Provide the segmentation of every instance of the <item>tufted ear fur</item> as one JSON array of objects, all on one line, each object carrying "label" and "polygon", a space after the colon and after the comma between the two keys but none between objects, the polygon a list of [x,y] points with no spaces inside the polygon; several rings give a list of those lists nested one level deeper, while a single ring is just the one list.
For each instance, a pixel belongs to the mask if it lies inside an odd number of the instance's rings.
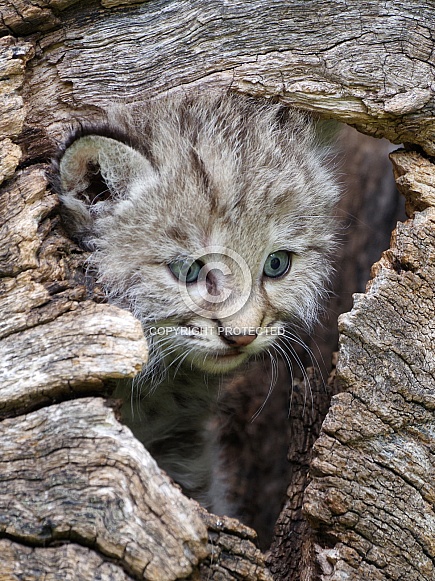
[{"label": "tufted ear fur", "polygon": [[62,202],[65,221],[70,233],[87,247],[94,231],[95,219],[111,210],[115,204],[126,197],[136,182],[144,180],[149,181],[154,176],[154,171],[149,161],[140,153],[130,146],[116,139],[99,135],[89,135],[77,138],[65,151],[59,162],[60,196]]}]

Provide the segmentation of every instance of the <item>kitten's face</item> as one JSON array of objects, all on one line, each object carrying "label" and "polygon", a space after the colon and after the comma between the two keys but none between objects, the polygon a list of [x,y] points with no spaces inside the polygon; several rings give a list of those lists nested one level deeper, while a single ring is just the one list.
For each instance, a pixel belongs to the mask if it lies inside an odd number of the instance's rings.
[{"label": "kitten's face", "polygon": [[262,202],[258,195],[238,208],[224,209],[219,217],[213,213],[206,197],[196,194],[181,210],[166,203],[156,211],[157,220],[152,220],[147,206],[142,212],[133,214],[128,206],[115,216],[111,216],[98,243],[102,278],[109,288],[113,288],[113,270],[117,271],[117,282],[122,286],[121,297],[127,294],[129,303],[163,350],[179,361],[183,357],[197,367],[214,372],[232,370],[250,356],[264,349],[281,334],[284,323],[312,317],[312,287],[322,288],[323,258],[321,249],[312,246],[309,226],[300,231],[302,216],[296,219],[289,203],[278,204],[270,193]]},{"label": "kitten's face", "polygon": [[[164,101],[143,120],[118,113],[117,123],[124,122],[126,132],[150,133],[148,141],[142,151],[105,137],[84,137],[73,143],[60,163],[64,202],[78,225],[91,231],[95,248],[92,259],[106,288],[114,299],[132,310],[142,321],[146,331],[160,348],[168,366],[191,365],[209,372],[225,372],[234,369],[251,356],[265,349],[284,332],[285,324],[312,323],[330,269],[327,255],[332,242],[331,209],[337,194],[336,188],[309,140],[303,133],[302,120],[296,115],[286,122],[277,122],[277,106],[258,107],[243,98],[205,99],[190,105],[177,100],[163,115]],[[107,201],[89,194],[85,204],[79,201],[90,184],[89,163],[99,166],[105,185],[113,195]]]}]

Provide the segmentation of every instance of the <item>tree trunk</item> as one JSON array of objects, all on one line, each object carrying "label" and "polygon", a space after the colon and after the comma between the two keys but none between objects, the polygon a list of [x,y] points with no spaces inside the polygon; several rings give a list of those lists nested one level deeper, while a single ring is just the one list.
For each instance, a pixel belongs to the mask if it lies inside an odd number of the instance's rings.
[{"label": "tree trunk", "polygon": [[391,155],[398,185],[407,195],[408,211],[414,217],[404,224],[399,223],[393,235],[391,247],[372,269],[373,278],[365,295],[355,295],[353,310],[340,318],[340,355],[337,372],[339,382],[344,392],[335,397],[314,448],[311,483],[305,492],[305,512],[314,530],[310,545],[323,579],[403,579],[412,580],[433,579],[435,575],[433,533],[435,525],[433,472],[435,360],[435,310],[434,306],[435,274],[435,210],[433,206],[435,181],[432,164],[423,156],[401,150]]},{"label": "tree trunk", "polygon": [[[435,285],[435,172],[429,156],[435,155],[433,72],[435,9],[427,2],[311,0],[290,2],[193,0],[189,2],[105,0],[77,4],[76,0],[8,0],[0,9],[0,173],[2,182],[0,227],[1,325],[0,403],[2,447],[0,454],[0,546],[4,578],[103,579],[271,579],[294,580],[434,579],[435,573],[433,466],[435,369],[434,289]],[[83,252],[65,236],[57,216],[57,199],[47,186],[47,162],[73,119],[95,119],[111,100],[139,100],[164,91],[197,87],[230,87],[236,91],[270,97],[352,125],[370,135],[407,145],[392,156],[398,188],[406,195],[410,220],[396,228],[390,248],[375,266],[366,294],[357,295],[352,311],[340,318],[340,347],[335,384],[332,378],[325,390],[314,371],[305,384],[294,382],[295,404],[288,434],[293,439],[288,497],[267,559],[255,546],[255,532],[235,520],[211,516],[183,496],[116,416],[116,404],[107,399],[113,379],[134,376],[146,361],[147,351],[140,324],[128,313],[105,303],[101,292],[87,281]],[[332,393],[337,393],[324,423],[319,429]],[[311,387],[314,397],[304,409],[305,390]],[[311,476],[307,467],[312,454]]]}]

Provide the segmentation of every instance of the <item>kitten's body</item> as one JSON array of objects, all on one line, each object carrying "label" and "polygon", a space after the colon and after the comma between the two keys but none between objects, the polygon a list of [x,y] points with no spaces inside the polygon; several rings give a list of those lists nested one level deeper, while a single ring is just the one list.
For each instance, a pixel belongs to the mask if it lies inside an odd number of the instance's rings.
[{"label": "kitten's body", "polygon": [[[203,96],[169,98],[134,107],[114,109],[103,126],[89,128],[74,136],[60,161],[60,187],[66,218],[74,235],[84,244],[95,249],[90,260],[111,300],[131,310],[142,322],[151,342],[151,361],[142,379],[132,386],[121,384],[116,393],[124,399],[123,412],[127,423],[167,471],[190,493],[218,512],[223,505],[217,500],[211,468],[214,446],[206,431],[207,417],[214,400],[219,376],[236,368],[253,355],[275,344],[278,333],[301,324],[308,328],[314,320],[330,269],[328,256],[333,246],[333,219],[330,214],[337,197],[337,188],[307,120],[298,113],[238,96],[210,94]],[[185,270],[179,277],[180,261],[189,259],[193,268],[211,268],[205,276],[188,283]],[[279,274],[288,260],[287,270]]]}]

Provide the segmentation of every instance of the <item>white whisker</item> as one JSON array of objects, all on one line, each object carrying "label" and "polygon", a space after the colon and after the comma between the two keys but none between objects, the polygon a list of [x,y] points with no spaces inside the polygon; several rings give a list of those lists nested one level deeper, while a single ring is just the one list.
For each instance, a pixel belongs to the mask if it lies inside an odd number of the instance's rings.
[{"label": "white whisker", "polygon": [[278,365],[276,359],[270,351],[267,351],[270,357],[271,363],[271,380],[269,386],[268,392],[263,402],[256,412],[253,415],[250,420],[252,423],[258,417],[263,410],[272,393],[277,381],[278,377]]},{"label": "white whisker", "polygon": [[[295,336],[289,331],[287,329],[285,335],[281,336],[282,342],[282,346],[277,342],[276,346],[284,355],[286,346],[289,350],[291,355],[298,366],[302,374],[305,385],[309,390],[311,403],[311,410],[314,414],[314,401],[311,384],[304,365],[302,361],[290,341],[293,341],[304,348],[310,356],[313,364],[315,360],[314,354],[302,340]],[[307,392],[305,389],[303,413],[305,413],[305,409],[307,396]],[[288,354],[286,359],[288,362]]]}]

